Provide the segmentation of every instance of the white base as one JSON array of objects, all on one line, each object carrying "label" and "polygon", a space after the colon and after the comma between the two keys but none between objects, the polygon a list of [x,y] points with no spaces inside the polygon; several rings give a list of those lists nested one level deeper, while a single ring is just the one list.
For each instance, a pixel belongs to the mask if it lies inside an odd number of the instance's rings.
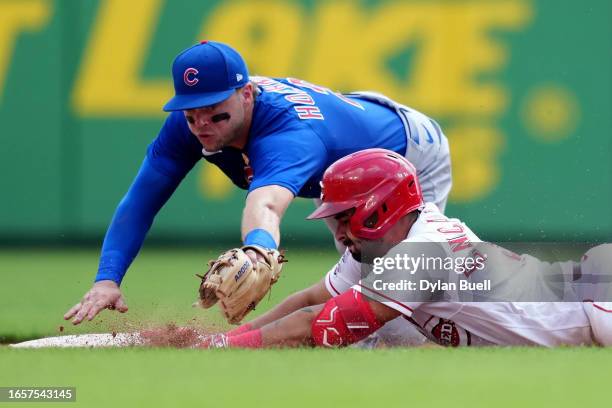
[{"label": "white base", "polygon": [[116,333],[115,335],[109,334],[92,334],[70,335],[44,338],[40,339],[27,341],[10,345],[10,347],[17,348],[34,348],[57,347],[61,348],[76,347],[119,347],[142,346],[144,342],[141,336],[137,333]]}]

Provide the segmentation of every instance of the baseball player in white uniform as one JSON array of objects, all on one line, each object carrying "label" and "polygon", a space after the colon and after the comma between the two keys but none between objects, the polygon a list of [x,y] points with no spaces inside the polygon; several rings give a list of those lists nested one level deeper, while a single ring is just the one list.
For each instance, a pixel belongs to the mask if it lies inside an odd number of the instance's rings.
[{"label": "baseball player in white uniform", "polygon": [[[247,347],[251,348],[307,345],[333,347],[344,346],[362,341],[392,321],[412,325],[432,341],[445,346],[519,345],[557,346],[562,345],[612,345],[612,301],[609,278],[612,274],[612,244],[603,245],[590,249],[579,263],[568,262],[551,264],[527,255],[518,255],[492,244],[483,243],[463,222],[444,216],[434,203],[424,203],[415,169],[403,156],[383,149],[368,149],[342,158],[327,169],[322,180],[322,204],[309,218],[334,217],[338,225],[334,237],[347,247],[345,254],[320,282],[291,296],[266,314],[227,333],[210,336],[201,343],[200,347]],[[440,266],[429,268],[427,259],[440,259],[455,267],[450,274],[440,273]],[[413,278],[418,290],[409,290],[409,279]],[[413,267],[408,267],[402,255],[408,255]],[[387,268],[384,272],[372,268],[383,265]],[[400,324],[397,336],[403,336]]]}]

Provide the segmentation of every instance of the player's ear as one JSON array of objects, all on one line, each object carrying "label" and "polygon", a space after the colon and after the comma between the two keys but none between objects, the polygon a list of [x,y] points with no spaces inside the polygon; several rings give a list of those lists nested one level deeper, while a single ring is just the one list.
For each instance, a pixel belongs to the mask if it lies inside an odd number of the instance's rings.
[{"label": "player's ear", "polygon": [[254,90],[252,82],[248,82],[240,91],[241,97],[244,104],[252,103],[251,102],[254,97]]}]

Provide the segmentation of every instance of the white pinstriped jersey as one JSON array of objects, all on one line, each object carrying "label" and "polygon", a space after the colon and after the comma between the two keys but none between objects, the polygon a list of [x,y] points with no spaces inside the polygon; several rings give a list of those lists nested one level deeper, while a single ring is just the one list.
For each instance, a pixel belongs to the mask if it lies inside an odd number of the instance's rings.
[{"label": "white pinstriped jersey", "polygon": [[[401,302],[387,297],[386,305],[400,312],[408,320],[417,326],[422,333],[431,340],[443,345],[455,346],[464,345],[480,346],[485,345],[540,345],[544,346],[592,344],[590,323],[581,303],[577,302],[461,302],[457,301]],[[413,225],[404,242],[424,242],[445,243],[449,241],[449,235],[439,231],[460,231],[472,242],[480,242],[477,236],[459,220],[446,218],[434,204],[427,204],[418,219]],[[360,285],[362,267],[347,250],[336,265],[327,274],[325,281],[328,291],[335,296],[353,288],[373,297],[377,297],[371,289]],[[491,271],[491,266],[487,272],[495,274],[511,274],[533,278],[537,272],[549,264],[527,255],[523,255],[514,262],[506,262],[504,270]],[[450,245],[445,249],[449,256],[466,256],[462,251],[453,252]],[[539,283],[537,278],[523,287],[529,288],[538,287]]]}]

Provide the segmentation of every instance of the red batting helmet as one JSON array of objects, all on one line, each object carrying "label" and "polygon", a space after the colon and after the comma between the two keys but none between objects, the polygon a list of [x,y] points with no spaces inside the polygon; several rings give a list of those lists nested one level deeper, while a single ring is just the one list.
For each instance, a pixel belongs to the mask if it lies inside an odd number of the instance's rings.
[{"label": "red batting helmet", "polygon": [[322,191],[321,195],[322,203],[307,219],[327,218],[352,208],[356,209],[350,220],[350,229],[352,234],[361,239],[380,239],[400,218],[424,205],[415,167],[403,156],[385,149],[368,149],[351,154],[338,160],[327,169],[321,182]]}]

